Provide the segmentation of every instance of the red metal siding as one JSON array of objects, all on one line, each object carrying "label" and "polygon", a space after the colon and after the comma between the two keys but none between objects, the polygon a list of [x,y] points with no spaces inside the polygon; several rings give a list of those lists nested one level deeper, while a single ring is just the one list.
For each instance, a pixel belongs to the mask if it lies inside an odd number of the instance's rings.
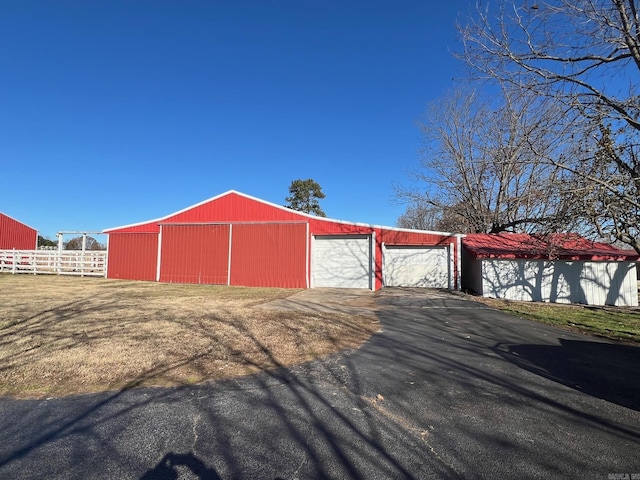
[{"label": "red metal siding", "polygon": [[33,250],[37,248],[37,230],[30,227],[4,214],[0,213],[0,249]]},{"label": "red metal siding", "polygon": [[159,232],[159,224],[182,223],[180,224],[250,222],[307,221],[307,217],[296,212],[282,208],[234,192],[230,192],[185,209],[160,219],[139,224],[107,229],[106,233],[143,232]]},{"label": "red metal siding", "polygon": [[152,220],[148,222],[109,229],[105,229],[104,232],[108,234],[119,233],[159,233],[160,229],[159,224],[159,220]]},{"label": "red metal siding", "polygon": [[306,218],[294,212],[269,205],[235,193],[228,194],[211,200],[178,213],[164,219],[163,223],[233,222],[254,222],[277,221],[305,221]]},{"label": "red metal siding", "polygon": [[156,281],[158,242],[158,235],[150,233],[118,233],[109,235],[108,252],[108,267],[107,278],[153,281]]},{"label": "red metal siding", "polygon": [[231,285],[270,287],[295,288],[306,288],[307,284],[306,275],[307,225],[302,223],[282,223],[280,224],[241,224],[233,225],[232,232]]},{"label": "red metal siding", "polygon": [[[235,192],[231,191],[163,218],[138,225],[125,226],[107,231],[111,236],[120,232],[158,232],[161,224],[168,233],[171,228],[179,229],[163,240],[161,281],[215,283],[227,283],[221,281],[226,271],[222,271],[224,243],[208,230],[215,223],[232,223],[231,285],[306,287],[311,270],[310,259],[306,254],[307,243],[313,235],[352,234],[373,235],[375,239],[374,252],[374,262],[375,290],[382,288],[382,244],[393,245],[419,245],[438,246],[451,245],[451,251],[454,256],[454,268],[458,269],[458,241],[455,236],[418,232],[356,224],[312,217]],[[202,257],[203,244],[221,243],[220,249],[206,250],[206,256]],[[192,230],[194,237],[187,233],[187,224],[189,229],[202,228],[210,233],[196,233]],[[306,232],[306,222],[309,226],[309,235],[300,232]],[[180,249],[189,251],[180,254]],[[453,277],[458,277],[457,269]]]},{"label": "red metal siding", "polygon": [[344,223],[328,220],[324,220],[313,218],[309,220],[311,233],[315,235],[324,235],[341,234],[345,235],[350,234],[362,234],[369,235],[375,231],[374,227],[367,225],[361,225]]},{"label": "red metal siding", "polygon": [[106,231],[106,233],[153,233],[158,234],[160,229],[158,221],[153,221],[148,223],[115,229],[113,232]]},{"label": "red metal siding", "polygon": [[228,284],[229,225],[162,225],[162,235],[160,281],[172,283],[221,284]]},{"label": "red metal siding", "polygon": [[443,235],[396,230],[390,230],[382,229],[379,234],[381,242],[390,245],[415,245],[438,246],[445,246],[456,241],[455,237]]}]

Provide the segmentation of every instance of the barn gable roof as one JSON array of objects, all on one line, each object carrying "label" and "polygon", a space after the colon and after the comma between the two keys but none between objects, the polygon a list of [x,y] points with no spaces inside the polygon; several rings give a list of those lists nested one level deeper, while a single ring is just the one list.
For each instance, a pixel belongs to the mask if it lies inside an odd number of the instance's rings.
[{"label": "barn gable roof", "polygon": [[594,242],[576,234],[555,234],[543,237],[526,234],[508,233],[501,233],[497,234],[469,234],[462,241],[465,250],[475,258],[486,259],[490,258],[499,259],[537,259],[560,260],[624,261],[637,261],[640,257],[634,250],[623,250],[609,244]]},{"label": "barn gable roof", "polygon": [[[242,214],[238,215],[238,208],[234,209],[232,221],[231,218],[230,203],[237,203],[241,202],[245,204],[256,202],[279,210],[284,214],[275,216],[282,221],[293,221],[298,220],[303,221],[305,214],[258,199],[234,190],[230,190],[165,216],[147,221],[105,229],[103,233],[130,232],[158,232],[160,224],[201,223],[238,221],[255,221],[259,220],[254,211],[244,208]],[[270,220],[275,219],[272,214]]]},{"label": "barn gable roof", "polygon": [[31,250],[37,248],[38,233],[36,229],[29,226],[21,222],[10,216],[0,212],[0,249],[20,249]]},{"label": "barn gable roof", "polygon": [[379,228],[401,232],[417,232],[445,236],[457,236],[453,233],[405,229],[358,223],[316,216],[295,210],[233,190],[223,193],[163,217],[152,220],[106,229],[102,233],[128,233],[145,232],[150,233],[159,232],[159,225],[179,224],[215,223],[271,221],[306,221],[310,220],[357,227],[374,228]]},{"label": "barn gable roof", "polygon": [[6,214],[2,212],[0,212],[0,217],[3,217],[15,223],[20,225],[21,227],[30,229],[34,231],[35,233],[38,230],[34,228]]}]

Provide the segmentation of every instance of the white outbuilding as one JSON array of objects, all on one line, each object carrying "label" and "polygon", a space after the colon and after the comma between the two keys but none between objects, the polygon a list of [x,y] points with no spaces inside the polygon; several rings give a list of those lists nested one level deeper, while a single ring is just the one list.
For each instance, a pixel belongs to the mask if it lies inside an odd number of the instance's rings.
[{"label": "white outbuilding", "polygon": [[624,250],[608,244],[593,242],[575,234],[562,234],[540,237],[524,234],[502,233],[498,234],[469,234],[462,241],[462,288],[485,297],[525,301],[534,301],[596,305],[638,306],[638,293],[636,271],[636,263],[640,257],[634,250]]}]

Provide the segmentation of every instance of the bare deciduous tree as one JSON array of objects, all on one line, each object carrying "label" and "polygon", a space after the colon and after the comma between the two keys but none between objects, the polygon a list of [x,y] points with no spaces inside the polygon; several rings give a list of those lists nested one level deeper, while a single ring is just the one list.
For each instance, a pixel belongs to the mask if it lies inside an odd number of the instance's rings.
[{"label": "bare deciduous tree", "polygon": [[398,189],[398,196],[409,203],[409,209],[429,205],[440,213],[434,227],[440,230],[470,232],[499,232],[503,231],[544,232],[557,230],[557,225],[568,222],[571,206],[566,200],[565,190],[570,172],[540,160],[539,151],[549,157],[560,147],[555,143],[556,113],[548,104],[534,101],[527,97],[513,97],[506,92],[502,99],[491,104],[477,96],[474,92],[456,92],[431,106],[421,126],[426,142],[420,169],[413,173],[420,187],[412,189]]},{"label": "bare deciduous tree", "polygon": [[[640,173],[639,169],[640,159],[639,142],[640,131],[631,137],[628,132],[620,131],[614,133],[608,125],[600,125],[598,132],[593,134],[594,154],[584,155],[586,159],[579,165],[582,190],[584,194],[584,208],[593,224],[598,236],[610,238],[633,247],[636,251],[640,253]],[[621,135],[625,135],[623,140],[617,139]]]},{"label": "bare deciduous tree", "polygon": [[441,211],[432,205],[416,201],[406,207],[406,211],[397,219],[397,226],[401,228],[424,230],[436,230],[441,217]]},{"label": "bare deciduous tree", "polygon": [[575,145],[571,155],[540,155],[546,162],[563,168],[574,176],[576,191],[580,193],[587,214],[600,234],[630,245],[640,252],[640,159],[638,155],[640,147],[640,20],[637,0],[553,0],[530,3],[504,0],[496,3],[497,7],[480,9],[472,21],[461,29],[464,45],[464,58],[475,71],[533,96],[552,100],[564,112],[557,119],[566,125],[564,143]]},{"label": "bare deciduous tree", "polygon": [[[86,250],[106,250],[106,246],[98,241],[94,238],[90,236],[86,236]],[[83,240],[81,236],[75,237],[65,243],[64,248],[67,250],[82,250],[82,246]]]}]

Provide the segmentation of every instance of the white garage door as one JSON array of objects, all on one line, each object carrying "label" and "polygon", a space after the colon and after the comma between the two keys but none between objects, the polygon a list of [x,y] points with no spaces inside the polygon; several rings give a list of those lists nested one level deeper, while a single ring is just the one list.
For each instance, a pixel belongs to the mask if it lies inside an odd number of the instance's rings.
[{"label": "white garage door", "polygon": [[385,286],[425,287],[434,288],[450,288],[450,270],[449,249],[445,247],[401,246],[385,246],[383,253],[383,274]]},{"label": "white garage door", "polygon": [[371,288],[372,277],[371,272],[372,265],[371,256],[371,237],[362,235],[350,235],[346,236],[315,236],[312,247],[313,251],[312,271],[313,287]]}]

